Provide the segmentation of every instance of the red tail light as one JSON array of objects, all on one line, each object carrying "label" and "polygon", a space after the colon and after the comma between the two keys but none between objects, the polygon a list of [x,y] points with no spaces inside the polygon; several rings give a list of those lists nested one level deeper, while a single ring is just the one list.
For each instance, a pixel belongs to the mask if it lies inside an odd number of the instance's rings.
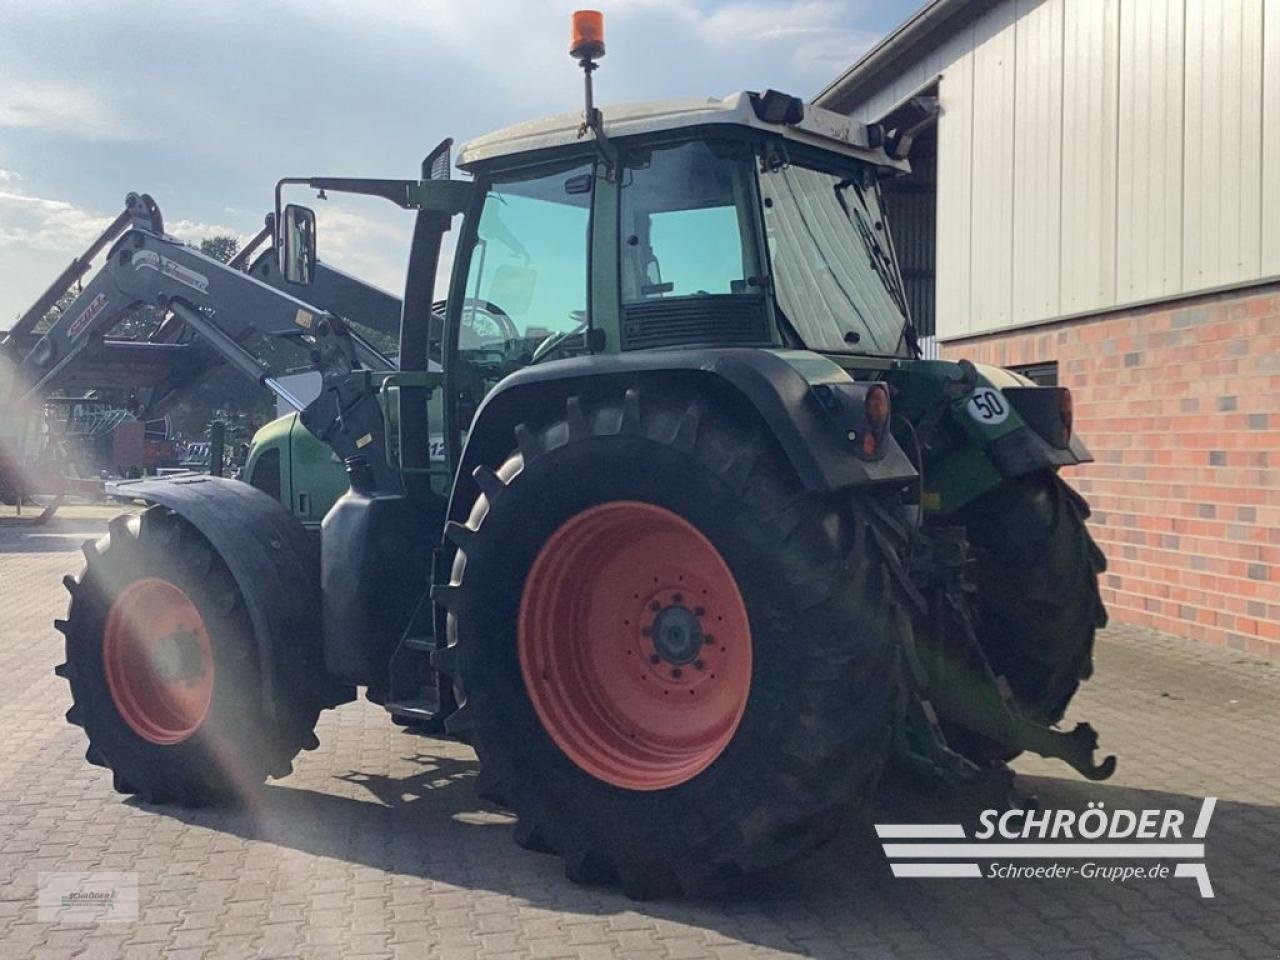
[{"label": "red tail light", "polygon": [[874,384],[869,389],[866,395],[865,404],[866,424],[871,430],[879,432],[884,429],[888,422],[890,413],[890,403],[888,390],[882,384]]},{"label": "red tail light", "polygon": [[888,389],[882,384],[871,384],[864,398],[864,416],[865,426],[860,439],[860,453],[863,457],[872,458],[877,455],[890,417],[890,401]]}]

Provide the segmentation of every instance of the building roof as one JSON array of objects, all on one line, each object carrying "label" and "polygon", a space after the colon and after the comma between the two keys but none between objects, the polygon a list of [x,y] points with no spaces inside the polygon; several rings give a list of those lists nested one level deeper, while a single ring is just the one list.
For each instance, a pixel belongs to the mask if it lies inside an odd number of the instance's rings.
[{"label": "building roof", "polygon": [[[791,140],[857,157],[888,167],[905,168],[904,163],[890,159],[880,147],[869,147],[866,126],[846,116],[812,105],[805,105],[803,118],[796,124],[773,124],[759,119],[747,93],[740,91],[722,99],[680,99],[603,107],[605,136],[614,139],[713,125],[732,125],[767,131]],[[581,110],[520,123],[477,138],[462,146],[457,165],[463,169],[504,157],[566,147],[584,142]]]},{"label": "building roof", "polygon": [[1001,0],[928,0],[917,11],[869,50],[842,74],[821,90],[813,99],[813,103],[829,109],[846,112],[854,107],[864,92],[882,85],[886,74],[902,70],[904,61],[912,61],[939,43],[951,32],[971,21]]}]

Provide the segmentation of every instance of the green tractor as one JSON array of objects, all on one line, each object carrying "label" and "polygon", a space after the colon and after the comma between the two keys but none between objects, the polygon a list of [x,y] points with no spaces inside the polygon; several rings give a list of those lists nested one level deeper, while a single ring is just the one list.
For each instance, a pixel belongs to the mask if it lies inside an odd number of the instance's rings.
[{"label": "green tractor", "polygon": [[[1088,725],[1054,729],[1090,665],[1094,634],[1105,618],[1096,582],[1104,560],[1085,529],[1086,506],[1057,473],[1090,457],[1072,432],[1070,394],[987,366],[920,359],[877,183],[907,169],[875,130],[775,91],[598,110],[589,83],[604,44],[588,18],[572,51],[587,72],[586,111],[519,125],[472,141],[459,156],[469,181],[450,180],[447,141],[413,181],[308,178],[310,186],[380,195],[416,212],[396,369],[362,365],[339,318],[296,308],[297,333],[324,377],[320,397],[262,434],[242,481],[208,477],[136,482],[132,494],[152,505],[89,545],[63,630],[73,705],[67,717],[89,736],[88,761],[112,769],[116,788],[151,802],[199,803],[244,795],[314,745],[317,716],[365,691],[398,722],[475,747],[481,795],[513,810],[519,844],[561,856],[571,880],[620,883],[631,896],[702,888],[810,851],[875,790],[887,761],[955,782],[978,779],[1024,749],[1063,760],[1091,779],[1110,775],[1114,757],[1095,764],[1096,735]],[[316,251],[311,212],[291,205],[278,214],[280,268],[302,300]],[[462,214],[447,302],[431,303],[441,237]],[[344,492],[328,507],[327,473],[342,464]]]}]

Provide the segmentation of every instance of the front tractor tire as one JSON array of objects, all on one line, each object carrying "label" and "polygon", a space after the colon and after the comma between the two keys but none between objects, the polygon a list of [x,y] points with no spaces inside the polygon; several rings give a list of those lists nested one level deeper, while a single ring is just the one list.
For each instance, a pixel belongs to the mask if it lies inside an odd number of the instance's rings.
[{"label": "front tractor tire", "polygon": [[631,897],[712,889],[736,874],[777,866],[833,835],[848,811],[873,790],[889,750],[899,692],[898,649],[910,619],[898,601],[858,494],[806,494],[775,441],[751,424],[693,401],[641,400],[635,390],[593,406],[570,398],[564,417],[540,429],[516,428],[518,447],[497,471],[478,468],[479,494],[466,524],[451,524],[446,533],[459,548],[450,583],[433,594],[449,611],[450,645],[441,659],[464,693],[455,728],[467,728],[482,766],[480,783],[487,796],[500,796],[519,816],[515,839],[526,847],[562,855],[569,879],[586,883],[619,882]]},{"label": "front tractor tire", "polygon": [[86,760],[112,770],[115,789],[153,803],[173,802],[189,805],[242,798],[269,776],[286,776],[298,751],[317,745],[313,731],[321,705],[305,692],[310,685],[297,677],[290,695],[276,702],[276,716],[267,718],[252,629],[240,591],[224,563],[195,528],[164,507],[155,506],[136,517],[117,517],[105,539],[85,546],[87,564],[79,579],[64,579],[72,595],[67,619],[56,624],[65,637],[66,662],[55,671],[69,681],[73,700],[66,720],[85,729],[89,742]]}]

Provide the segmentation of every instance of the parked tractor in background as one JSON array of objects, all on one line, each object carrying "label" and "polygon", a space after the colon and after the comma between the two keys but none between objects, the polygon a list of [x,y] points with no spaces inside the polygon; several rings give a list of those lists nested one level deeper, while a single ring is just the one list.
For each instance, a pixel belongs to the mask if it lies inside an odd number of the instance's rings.
[{"label": "parked tractor in background", "polygon": [[[955,782],[973,779],[1025,749],[1063,760],[1091,779],[1110,775],[1115,758],[1096,763],[1092,728],[1053,729],[1090,666],[1094,630],[1105,621],[1096,581],[1104,560],[1083,525],[1088,509],[1057,471],[1090,458],[1071,428],[1070,394],[991,367],[919,359],[878,183],[907,169],[880,132],[775,91],[598,110],[589,83],[604,46],[598,14],[575,14],[573,52],[587,73],[586,111],[518,125],[464,146],[458,163],[473,179],[451,181],[447,140],[412,181],[307,177],[283,182],[382,196],[416,212],[395,369],[378,364],[338,314],[305,303],[317,256],[314,215],[292,204],[277,212],[276,250],[285,285],[254,301],[258,326],[304,347],[324,379],[319,397],[261,434],[243,482],[209,477],[131,485],[148,510],[114,522],[70,588],[64,665],[91,762],[112,769],[116,788],[151,802],[199,803],[243,794],[314,745],[318,714],[366,692],[398,721],[475,746],[481,794],[513,810],[518,843],[560,855],[572,880],[620,883],[631,896],[700,888],[796,857],[832,834],[848,810],[870,795],[890,758]],[[213,275],[139,230],[123,235],[109,256],[132,271],[187,279],[164,296],[176,320],[212,339],[229,321]],[[317,540],[281,477],[337,455],[350,486],[325,514]],[[431,304],[441,238],[463,216],[442,323]],[[237,365],[268,380],[241,343]]]}]

